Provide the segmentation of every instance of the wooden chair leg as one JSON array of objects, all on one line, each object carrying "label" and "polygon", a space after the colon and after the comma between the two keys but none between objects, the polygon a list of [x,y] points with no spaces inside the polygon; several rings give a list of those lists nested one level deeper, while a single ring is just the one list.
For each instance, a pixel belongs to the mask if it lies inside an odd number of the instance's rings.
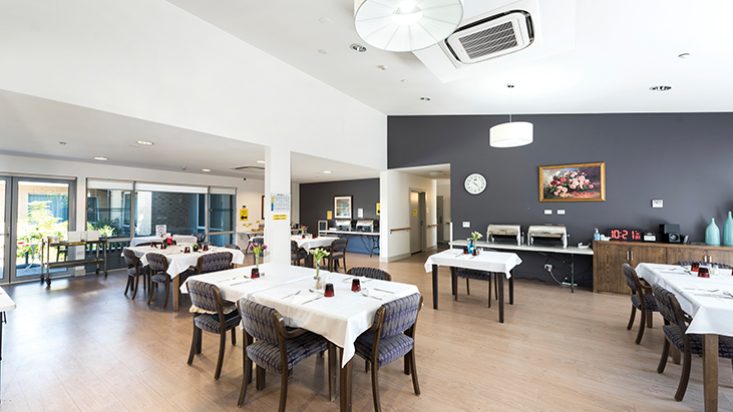
[{"label": "wooden chair leg", "polygon": [[670,346],[669,342],[665,337],[661,358],[658,366],[657,371],[659,374],[663,373],[666,367],[667,361],[669,356],[669,352]]},{"label": "wooden chair leg", "polygon": [[127,296],[129,290],[131,285],[131,277],[128,275],[126,286],[126,288],[124,292],[124,295]]},{"label": "wooden chair leg", "polygon": [[231,330],[231,341],[232,345],[236,346],[236,328],[235,328]]},{"label": "wooden chair leg", "polygon": [[165,284],[165,299],[163,308],[166,309],[169,301],[170,289],[170,282],[167,280]]},{"label": "wooden chair leg", "polygon": [[[251,382],[252,368],[252,362],[248,357],[246,351],[246,345],[243,345],[243,374],[241,386],[240,393],[238,401],[238,406],[242,406],[245,401],[247,389],[248,384]],[[243,334],[243,341],[246,342],[247,338],[244,331]]]},{"label": "wooden chair leg", "polygon": [[488,308],[491,308],[492,304],[491,299],[492,301],[492,283],[491,278],[489,275],[488,282]]},{"label": "wooden chair leg", "polygon": [[469,278],[466,278],[466,290],[467,296],[470,296],[470,282]]},{"label": "wooden chair leg", "polygon": [[136,275],[133,280],[133,286],[134,286],[133,290],[132,299],[134,300],[136,297],[138,291],[139,283],[139,277],[140,276]]},{"label": "wooden chair leg", "polygon": [[646,314],[642,311],[640,318],[640,324],[639,329],[635,343],[640,345],[641,340],[642,340],[645,328],[646,318]]},{"label": "wooden chair leg", "polygon": [[403,361],[404,363],[403,372],[405,375],[409,375],[411,370],[409,354],[404,356]]},{"label": "wooden chair leg", "polygon": [[258,365],[256,367],[256,388],[258,391],[264,389],[266,384],[266,373],[265,369]]},{"label": "wooden chair leg", "polygon": [[368,373],[370,368],[369,361],[368,359],[365,359],[365,367],[364,369],[365,373]]},{"label": "wooden chair leg", "polygon": [[381,412],[380,394],[379,391],[378,374],[379,368],[377,364],[372,365],[371,376],[373,397],[374,409],[375,412]]},{"label": "wooden chair leg", "polygon": [[194,319],[193,325],[192,338],[190,350],[188,359],[187,363],[188,365],[192,365],[192,364],[197,347],[197,331],[198,329],[195,324],[195,320]]},{"label": "wooden chair leg", "polygon": [[148,301],[148,305],[152,304],[153,298],[154,300],[155,291],[157,288],[155,283],[151,283],[149,293]]},{"label": "wooden chair leg", "polygon": [[420,395],[420,391],[417,373],[416,366],[416,364],[415,351],[413,346],[413,350],[409,353],[410,359],[411,372],[412,378],[414,391],[416,395]]},{"label": "wooden chair leg", "polygon": [[647,310],[646,319],[647,328],[653,328],[653,313],[655,313],[651,310]]},{"label": "wooden chair leg", "polygon": [[203,333],[202,335],[202,330],[198,328],[196,328],[196,354],[201,354],[202,352],[202,339]]},{"label": "wooden chair leg", "polygon": [[632,305],[630,317],[627,327],[627,330],[631,330],[632,327],[635,320],[636,312],[636,307]]},{"label": "wooden chair leg", "polygon": [[691,355],[689,351],[685,351],[684,356],[682,373],[680,379],[677,391],[675,395],[675,400],[679,402],[682,401],[685,395],[689,380],[691,363]]},{"label": "wooden chair leg", "polygon": [[280,393],[279,412],[285,412],[286,405],[287,399],[288,383],[289,371],[283,370],[281,373],[281,386]]},{"label": "wooden chair leg", "polygon": [[220,342],[218,358],[214,377],[216,381],[220,378],[223,361],[225,351],[226,343],[226,331],[220,334]]}]

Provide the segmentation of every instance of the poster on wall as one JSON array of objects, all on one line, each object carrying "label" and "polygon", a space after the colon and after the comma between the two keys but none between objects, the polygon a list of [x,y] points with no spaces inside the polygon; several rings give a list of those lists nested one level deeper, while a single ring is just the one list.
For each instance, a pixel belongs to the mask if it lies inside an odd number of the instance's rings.
[{"label": "poster on wall", "polygon": [[601,202],[606,200],[605,185],[605,162],[587,163],[545,166],[539,166],[539,194],[540,202]]},{"label": "poster on wall", "polygon": [[248,210],[246,206],[247,205],[243,205],[239,212],[239,216],[241,221],[245,221],[248,220]]},{"label": "poster on wall", "polygon": [[167,225],[163,224],[161,225],[156,225],[155,228],[155,236],[158,237],[164,237],[167,232]]},{"label": "poster on wall", "polygon": [[352,196],[334,196],[334,203],[335,219],[352,219]]}]

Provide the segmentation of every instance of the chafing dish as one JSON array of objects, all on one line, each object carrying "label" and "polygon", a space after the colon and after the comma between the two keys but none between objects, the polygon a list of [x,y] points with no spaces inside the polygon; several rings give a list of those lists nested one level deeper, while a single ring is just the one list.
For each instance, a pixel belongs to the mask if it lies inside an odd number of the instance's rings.
[{"label": "chafing dish", "polygon": [[568,235],[566,227],[563,225],[530,225],[527,232],[528,243],[531,247],[537,239],[557,241],[561,242],[563,248],[567,248]]},{"label": "chafing dish", "polygon": [[509,225],[489,224],[487,230],[487,241],[493,243],[499,240],[506,239],[511,240],[512,244],[516,241],[517,246],[521,245],[522,242],[520,225]]}]

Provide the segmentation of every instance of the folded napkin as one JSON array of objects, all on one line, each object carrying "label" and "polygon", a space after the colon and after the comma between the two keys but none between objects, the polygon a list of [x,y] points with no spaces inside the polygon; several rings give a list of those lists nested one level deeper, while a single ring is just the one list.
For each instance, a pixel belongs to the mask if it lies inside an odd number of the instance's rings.
[{"label": "folded napkin", "polygon": [[285,299],[294,304],[299,305],[307,303],[314,300],[322,298],[324,294],[317,292],[312,292],[308,290],[304,290],[297,294],[295,294]]}]

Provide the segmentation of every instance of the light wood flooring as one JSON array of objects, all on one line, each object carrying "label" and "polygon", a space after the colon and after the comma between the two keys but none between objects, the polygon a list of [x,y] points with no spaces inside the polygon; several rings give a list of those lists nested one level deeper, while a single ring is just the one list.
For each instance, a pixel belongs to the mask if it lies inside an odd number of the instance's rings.
[{"label": "light wood flooring", "polygon": [[[635,330],[625,330],[630,305],[628,297],[579,291],[574,294],[555,285],[517,280],[515,306],[507,306],[507,324],[497,324],[497,307],[486,308],[486,282],[472,281],[472,296],[465,296],[465,283],[459,282],[460,301],[451,301],[448,271],[441,268],[440,311],[432,310],[430,275],[423,271],[424,255],[381,266],[376,258],[350,254],[348,265],[380,266],[391,273],[396,281],[417,284],[426,299],[417,327],[417,365],[422,395],[414,396],[410,378],[402,373],[402,363],[391,364],[380,371],[383,410],[387,411],[702,411],[702,360],[694,357],[689,390],[683,403],[672,400],[681,368],[671,363],[663,375],[655,373],[663,340],[658,317],[654,329],[648,330],[641,345],[634,345]],[[5,287],[18,304],[18,310],[9,314],[4,336],[1,411],[116,411],[120,410],[181,411],[235,410],[241,376],[241,345],[228,346],[221,380],[212,380],[219,340],[205,332],[203,352],[190,368],[186,363],[191,336],[191,322],[185,302],[179,313],[148,307],[140,294],[134,302],[123,295],[126,274],[117,272],[106,279],[93,277],[55,281],[50,291],[36,283]],[[313,357],[297,367],[289,384],[288,411],[338,411],[338,403],[328,403],[325,360]],[[280,379],[269,375],[266,389],[258,392],[251,385],[244,411],[276,411]],[[371,384],[360,359],[354,367],[354,411],[372,411]],[[733,379],[730,361],[720,361],[720,410],[733,410]]]}]

